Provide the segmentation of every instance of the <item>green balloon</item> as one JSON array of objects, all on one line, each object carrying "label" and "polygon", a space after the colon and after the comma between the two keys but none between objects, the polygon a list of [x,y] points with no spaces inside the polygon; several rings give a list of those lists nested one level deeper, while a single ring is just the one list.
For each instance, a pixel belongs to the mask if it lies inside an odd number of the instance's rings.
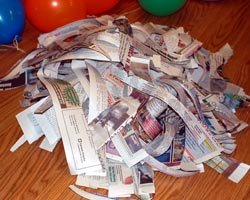
[{"label": "green balloon", "polygon": [[159,16],[164,16],[169,15],[177,11],[184,5],[186,0],[139,0],[140,5],[148,12],[154,15]]}]

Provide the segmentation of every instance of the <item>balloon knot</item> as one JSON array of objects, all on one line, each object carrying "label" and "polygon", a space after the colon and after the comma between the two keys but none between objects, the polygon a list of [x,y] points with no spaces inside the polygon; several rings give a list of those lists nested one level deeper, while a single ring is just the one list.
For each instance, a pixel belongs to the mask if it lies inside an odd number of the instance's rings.
[{"label": "balloon knot", "polygon": [[21,52],[24,53],[26,52],[22,49],[20,47],[19,49],[18,40],[21,38],[17,35],[16,35],[13,40],[13,44],[12,42],[13,45],[8,45],[0,44],[0,51],[7,51],[9,49],[16,49],[16,50]]}]

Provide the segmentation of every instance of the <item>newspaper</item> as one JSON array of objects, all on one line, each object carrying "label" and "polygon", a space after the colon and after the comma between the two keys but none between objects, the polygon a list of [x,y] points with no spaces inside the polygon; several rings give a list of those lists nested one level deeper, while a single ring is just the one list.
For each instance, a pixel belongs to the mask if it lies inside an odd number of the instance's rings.
[{"label": "newspaper", "polygon": [[58,40],[62,40],[73,35],[78,34],[79,34],[81,28],[86,26],[89,27],[93,27],[93,25],[98,26],[101,24],[95,19],[93,18],[86,20],[80,20],[72,23],[63,27],[61,27],[52,32],[43,34],[39,36],[38,40],[40,45],[47,47],[49,46]]},{"label": "newspaper", "polygon": [[93,136],[93,140],[96,147],[98,149],[102,146],[109,140],[118,132],[120,127],[128,120],[136,114],[136,111],[139,105],[137,100],[128,97],[120,100],[121,101],[116,102],[109,107],[100,114],[90,125],[91,127],[94,131]]},{"label": "newspaper", "polygon": [[111,139],[110,141],[109,141],[105,144],[106,156],[108,158],[119,162],[123,162],[123,160],[121,156],[117,150],[113,142],[112,141]]},{"label": "newspaper", "polygon": [[25,85],[25,73],[23,73],[20,75],[15,76],[8,80],[0,80],[0,91],[5,90],[16,88],[21,86]]},{"label": "newspaper", "polygon": [[183,161],[183,156],[185,148],[185,143],[186,137],[185,132],[186,134],[186,128],[183,122],[182,124],[180,124],[174,138],[173,139],[171,144],[167,150],[162,154],[156,157],[155,158],[159,161],[165,164],[170,167],[175,167],[173,168],[179,169],[181,164],[182,159]]},{"label": "newspaper", "polygon": [[182,160],[180,165],[180,169],[186,171],[200,171],[198,172],[203,173],[205,172],[204,165],[203,163],[196,164],[188,154],[186,150],[185,149],[183,155]]},{"label": "newspaper", "polygon": [[239,107],[249,107],[250,98],[241,87],[231,83],[223,77],[222,68],[228,61],[233,54],[232,48],[227,44],[216,52],[211,52],[201,47],[202,43],[194,38],[181,27],[177,28],[150,23],[144,24],[137,22],[132,24],[123,16],[115,17],[105,16],[72,22],[49,33],[42,34],[39,38],[38,48],[17,63],[0,81],[0,90],[12,88],[26,84],[21,105],[27,109],[16,116],[24,133],[12,147],[10,151],[14,151],[27,141],[31,143],[44,135],[40,144],[40,148],[52,152],[61,138],[71,175],[78,175],[76,184],[84,187],[108,189],[108,196],[88,193],[72,185],[69,187],[82,197],[90,199],[107,199],[125,197],[129,197],[134,194],[143,199],[152,199],[155,192],[154,170],[176,177],[189,176],[204,172],[204,163],[210,166],[233,181],[238,182],[242,179],[249,169],[248,165],[234,160],[224,155],[233,153],[237,146],[236,134],[246,128],[247,124],[236,117],[235,113]]},{"label": "newspaper", "polygon": [[86,62],[81,60],[73,60],[71,66],[73,71],[77,77],[81,84],[84,89],[84,90],[88,97],[90,96],[90,84],[88,79],[87,76],[88,75],[86,71],[87,69]]},{"label": "newspaper", "polygon": [[76,185],[83,186],[95,189],[101,188],[106,189],[108,189],[109,186],[107,176],[90,176],[82,175],[78,175],[76,181]]},{"label": "newspaper", "polygon": [[153,170],[150,165],[149,165],[145,163],[143,164],[138,164],[137,167],[138,172],[137,172],[139,180],[139,184],[138,193],[139,195],[146,194],[153,194],[155,193],[154,178],[154,174]]},{"label": "newspaper", "polygon": [[46,137],[45,137],[39,146],[41,149],[51,152],[53,152],[59,141],[55,141],[55,142],[51,144]]},{"label": "newspaper", "polygon": [[56,63],[52,63],[46,66],[46,68],[44,68],[44,72],[43,72],[46,77],[57,78],[59,78],[59,68],[61,64],[60,62],[54,62]]},{"label": "newspaper", "polygon": [[148,164],[156,170],[166,174],[169,175],[177,177],[181,177],[190,176],[197,174],[198,170],[197,169],[189,171],[184,171],[168,167],[168,166],[160,162],[151,156],[149,156],[144,159],[144,162]]},{"label": "newspaper", "polygon": [[131,56],[135,55],[134,54],[134,50],[135,50],[134,46],[130,44],[129,38],[126,34],[120,33],[120,41],[119,52],[119,56],[120,60],[123,65],[125,69],[129,69],[130,67],[130,62]]},{"label": "newspaper", "polygon": [[202,101],[204,101],[208,103],[208,104],[214,108],[214,109],[213,113],[219,118],[220,118],[222,122],[226,128],[228,132],[238,132],[242,130],[248,126],[246,123],[238,119],[232,111],[230,110],[224,105],[220,103],[218,98],[216,96],[212,95],[208,96]]},{"label": "newspaper", "polygon": [[24,134],[12,145],[12,147],[10,149],[11,152],[14,152],[20,147],[27,141]]},{"label": "newspaper", "polygon": [[88,118],[88,123],[89,123],[94,119],[103,111],[107,108],[108,108],[108,103],[109,94],[104,82],[101,77],[99,73],[93,67],[89,66],[88,65],[88,69],[90,81],[90,102],[89,106],[90,110]]},{"label": "newspaper", "polygon": [[21,59],[12,67],[10,69],[6,74],[0,77],[0,91],[14,88],[19,87],[25,85],[26,81],[25,72],[24,74],[25,70],[23,68],[24,63],[28,60],[33,58],[38,54],[43,51],[45,50],[41,49],[35,49],[29,53],[22,59]]},{"label": "newspaper", "polygon": [[244,176],[248,171],[250,168],[250,166],[244,163],[241,163],[237,161],[234,159],[227,157],[223,155],[219,155],[206,162],[207,165],[214,169],[219,173],[223,175],[234,182],[238,183]]},{"label": "newspaper", "polygon": [[[94,43],[94,45],[104,53],[110,60],[118,62],[120,61],[119,55],[119,51],[120,41],[119,34],[117,33],[111,33],[113,34],[106,32],[99,32],[97,35],[96,39]],[[105,43],[105,45],[102,44]]]},{"label": "newspaper", "polygon": [[124,161],[127,165],[129,167],[131,167],[141,161],[148,156],[147,152],[142,147],[138,137],[133,129],[132,124],[131,125],[132,121],[130,118],[126,123],[122,125],[116,133],[111,139],[114,144],[114,145]]},{"label": "newspaper", "polygon": [[[165,153],[170,147],[171,146],[177,130],[176,131],[176,126],[165,123],[165,131],[161,134],[158,135],[153,141],[149,140],[146,134],[142,134],[144,133],[144,131],[137,128],[137,127],[134,129],[139,131],[138,136],[139,134],[140,141],[144,149],[151,155],[155,157],[159,156]],[[147,140],[149,141],[145,141],[145,139]]]},{"label": "newspaper", "polygon": [[98,60],[101,61],[110,61],[110,59],[106,56],[101,53],[98,52],[89,48],[82,48],[75,50],[76,51],[69,52],[56,59],[53,60],[53,62],[58,62],[67,60],[82,59]]},{"label": "newspaper", "polygon": [[74,72],[80,81],[81,84],[89,99],[88,112],[88,123],[90,123],[103,111],[108,108],[108,105],[112,102],[112,98],[106,87],[106,85],[104,81],[98,71],[88,63],[84,61],[73,61],[72,64],[72,68]]},{"label": "newspaper", "polygon": [[69,188],[77,194],[82,197],[90,200],[113,200],[110,198],[106,197],[103,195],[93,194],[80,189],[77,187],[73,185],[70,185]]},{"label": "newspaper", "polygon": [[[36,120],[40,126],[42,130],[48,141],[51,145],[56,143],[59,139],[60,141],[61,136],[58,124],[54,107],[51,107],[42,114],[35,114],[34,112],[34,116]],[[43,100],[46,101],[46,99]]]},{"label": "newspaper", "polygon": [[50,93],[56,113],[58,123],[64,146],[66,157],[71,174],[80,174],[89,171],[95,171],[101,169],[101,164],[98,157],[97,153],[92,141],[91,132],[89,128],[81,106],[79,104],[79,99],[73,87],[65,81],[43,77],[41,69],[38,73],[39,79],[45,84]]},{"label": "newspaper", "polygon": [[111,197],[127,197],[134,193],[135,188],[134,184],[133,175],[133,168],[128,167],[126,164],[116,163],[108,162],[108,175],[109,189],[108,196]]},{"label": "newspaper", "polygon": [[203,162],[217,155],[219,155],[222,149],[204,124],[200,121],[189,111],[186,108],[178,99],[159,86],[155,86],[146,81],[135,76],[127,76],[127,74],[117,68],[112,68],[114,75],[115,76],[126,83],[148,94],[156,97],[162,100],[174,109],[182,118],[190,130],[189,132],[192,137],[192,141],[197,141],[198,146],[202,145],[202,147],[206,149],[206,152],[198,155],[195,160],[198,164],[199,163]]},{"label": "newspaper", "polygon": [[16,115],[17,120],[23,132],[26,139],[30,144],[39,139],[44,134],[41,128],[34,115],[34,111],[42,104],[45,99],[44,99],[31,106],[25,110],[21,112]]}]

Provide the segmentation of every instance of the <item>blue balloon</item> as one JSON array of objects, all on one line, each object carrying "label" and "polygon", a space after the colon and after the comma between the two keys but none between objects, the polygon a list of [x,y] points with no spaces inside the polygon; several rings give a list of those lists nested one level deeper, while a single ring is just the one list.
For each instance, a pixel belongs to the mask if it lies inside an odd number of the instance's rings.
[{"label": "blue balloon", "polygon": [[22,2],[22,0],[0,0],[0,44],[8,44],[12,43],[14,39],[20,40],[24,29],[25,21],[25,13],[24,8]]}]

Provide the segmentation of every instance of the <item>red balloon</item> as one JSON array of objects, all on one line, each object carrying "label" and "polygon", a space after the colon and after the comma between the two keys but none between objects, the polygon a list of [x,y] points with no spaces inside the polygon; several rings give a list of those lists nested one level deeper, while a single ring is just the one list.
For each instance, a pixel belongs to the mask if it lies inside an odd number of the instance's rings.
[{"label": "red balloon", "polygon": [[26,15],[27,18],[30,23],[39,30],[43,32],[48,32],[66,24],[86,17],[86,6],[84,1],[82,0],[24,0],[24,4]]},{"label": "red balloon", "polygon": [[102,13],[107,11],[114,7],[119,1],[120,0],[85,0],[86,2],[87,13],[92,15],[93,13],[93,15]]}]

